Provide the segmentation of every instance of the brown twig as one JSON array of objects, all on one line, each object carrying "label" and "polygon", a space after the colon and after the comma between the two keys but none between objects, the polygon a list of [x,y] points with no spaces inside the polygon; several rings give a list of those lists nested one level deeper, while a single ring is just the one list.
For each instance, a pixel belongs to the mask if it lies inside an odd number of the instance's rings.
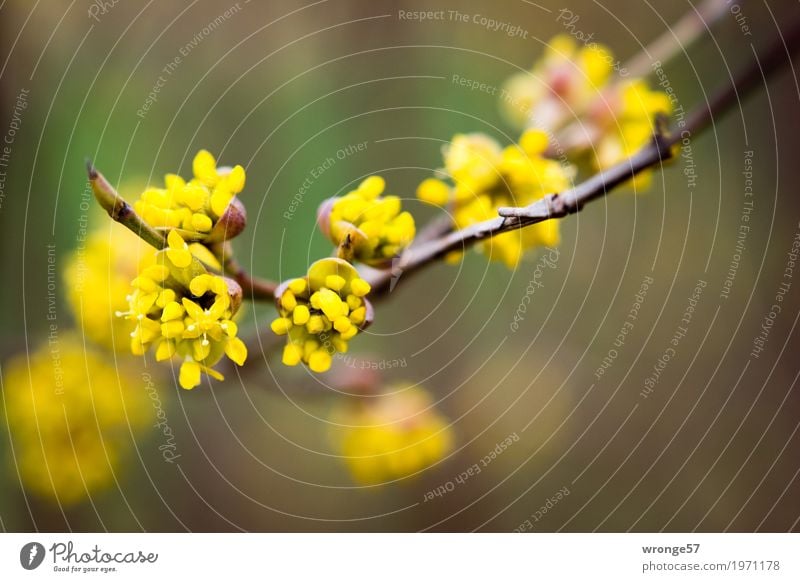
[{"label": "brown twig", "polygon": [[677,22],[670,26],[658,37],[625,63],[623,67],[629,76],[634,78],[644,76],[651,72],[652,62],[668,62],[680,51],[684,51],[697,40],[712,26],[729,11],[730,7],[728,0],[706,0],[697,6],[688,10]]},{"label": "brown twig", "polygon": [[787,65],[800,44],[800,24],[796,24],[788,35],[778,40],[759,58],[735,77],[730,85],[720,88],[706,104],[699,106],[688,115],[680,130],[669,135],[658,129],[650,143],[633,156],[597,174],[566,192],[551,194],[525,207],[500,208],[498,212],[500,216],[451,233],[421,245],[412,246],[396,260],[391,270],[382,271],[370,281],[375,295],[389,291],[402,273],[403,278],[454,251],[462,251],[477,243],[497,235],[551,219],[561,218],[580,211],[586,203],[606,195],[614,188],[646,170],[653,168],[671,156],[672,147],[686,137],[691,137],[708,126],[716,116],[726,112],[743,97],[783,66]]},{"label": "brown twig", "polygon": [[164,235],[146,223],[122,197],[118,194],[116,190],[94,166],[88,159],[86,163],[88,177],[96,200],[112,219],[126,227],[149,244],[160,250],[166,247],[166,240]]}]

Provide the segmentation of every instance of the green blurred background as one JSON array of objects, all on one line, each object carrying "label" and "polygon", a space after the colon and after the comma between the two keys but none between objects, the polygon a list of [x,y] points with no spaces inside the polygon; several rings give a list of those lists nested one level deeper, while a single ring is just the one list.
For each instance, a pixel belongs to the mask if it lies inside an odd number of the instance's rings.
[{"label": "green blurred background", "polygon": [[[409,365],[384,372],[385,381],[418,381],[437,395],[439,408],[451,419],[457,440],[455,453],[420,477],[378,488],[356,488],[330,450],[325,417],[335,394],[303,371],[282,368],[278,357],[251,352],[251,366],[222,383],[185,393],[167,380],[162,387],[181,459],[178,465],[163,462],[156,437],[141,440],[117,487],[65,511],[24,494],[12,469],[0,470],[0,515],[4,529],[275,531],[515,530],[564,486],[571,493],[533,524],[536,531],[797,530],[800,511],[797,361],[800,282],[795,282],[761,357],[745,363],[783,275],[787,252],[798,229],[798,88],[786,70],[692,142],[698,186],[690,191],[678,159],[641,195],[621,191],[564,221],[558,266],[545,271],[519,331],[508,328],[536,268],[536,255],[514,273],[471,252],[459,266],[438,265],[404,281],[378,309],[376,324],[350,348],[356,357],[405,358]],[[0,220],[3,238],[0,295],[0,355],[4,359],[34,346],[46,335],[47,244],[55,244],[60,262],[76,244],[87,156],[129,197],[167,172],[189,173],[193,153],[207,147],[224,163],[242,163],[247,171],[248,230],[234,243],[241,262],[256,274],[277,280],[297,275],[331,246],[314,229],[316,205],[373,173],[384,175],[392,192],[412,199],[415,186],[441,164],[440,146],[456,132],[483,131],[508,144],[519,133],[502,119],[495,96],[454,85],[453,74],[498,86],[510,75],[532,64],[549,38],[565,30],[555,17],[564,6],[580,16],[579,27],[625,60],[691,8],[691,3],[604,2],[411,2],[133,2],[105,3],[10,0],[0,5],[1,133],[5,132],[20,90],[29,89],[28,105],[13,144]],[[731,13],[665,69],[682,105],[688,110],[753,59],[752,47],[766,46],[790,23],[796,3],[741,3],[752,34],[745,37]],[[719,298],[742,218],[744,150],[752,150],[755,206],[746,248],[728,300]],[[667,347],[698,278],[708,281],[691,325],[652,396],[640,397],[644,381]],[[399,10],[459,10],[519,25],[528,38],[507,36],[471,22],[403,20]],[[646,275],[654,279],[634,328],[611,368],[598,380],[596,376]],[[521,438],[484,470],[442,497],[424,503],[425,493],[457,477],[514,432]],[[283,216],[310,171],[342,148],[364,142],[366,149],[337,162],[310,186],[291,221]],[[246,307],[241,327],[269,342],[270,307]],[[161,75],[166,79],[149,111],[136,115]],[[162,70],[198,36],[202,37],[170,74]],[[436,214],[428,207],[408,201],[419,222]],[[201,31],[232,6],[236,8],[208,35]],[[1,437],[0,456],[9,468],[9,438]],[[68,326],[67,307],[59,303],[60,325]]]}]

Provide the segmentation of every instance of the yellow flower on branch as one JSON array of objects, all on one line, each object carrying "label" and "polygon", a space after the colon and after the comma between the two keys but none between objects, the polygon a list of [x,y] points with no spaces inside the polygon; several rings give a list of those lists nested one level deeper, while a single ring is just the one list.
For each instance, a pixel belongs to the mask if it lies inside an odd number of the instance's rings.
[{"label": "yellow flower on branch", "polygon": [[411,242],[415,235],[415,223],[412,215],[408,211],[403,211],[400,199],[396,196],[384,196],[385,180],[378,176],[370,176],[360,183],[358,188],[341,197],[332,198],[323,203],[318,214],[320,227],[340,249],[340,257],[350,260],[357,260],[373,266],[384,266],[401,253]]},{"label": "yellow flower on branch", "polygon": [[240,366],[248,356],[246,346],[238,336],[238,327],[232,319],[240,305],[242,294],[240,286],[232,280],[208,273],[192,252],[190,247],[175,230],[168,235],[168,247],[155,255],[152,264],[145,266],[131,283],[134,290],[128,297],[128,310],[116,314],[136,323],[130,335],[131,352],[142,356],[149,348],[154,347],[157,362],[177,357],[182,360],[178,382],[184,389],[192,389],[201,383],[203,372],[221,381],[224,377],[212,367],[225,355]]},{"label": "yellow flower on branch", "polygon": [[65,334],[30,354],[16,356],[4,366],[4,401],[13,448],[21,481],[25,488],[41,496],[67,505],[76,503],[95,492],[112,486],[133,444],[132,440],[149,425],[153,409],[148,396],[136,378],[138,368],[127,362],[118,362],[116,367],[108,364],[108,357],[89,348],[84,351],[81,337],[76,334]]},{"label": "yellow flower on branch", "polygon": [[243,190],[245,183],[245,171],[239,164],[232,168],[218,167],[214,156],[206,150],[200,150],[193,160],[193,178],[188,181],[175,174],[165,175],[165,188],[147,188],[134,204],[135,211],[151,226],[164,230],[177,230],[185,239],[206,242],[217,242],[235,237],[243,230],[245,222],[244,207],[235,196]]},{"label": "yellow flower on branch", "polygon": [[[660,91],[652,91],[643,80],[637,80],[618,85],[610,94],[605,102],[594,111],[592,118],[597,127],[596,134],[600,137],[593,146],[595,166],[599,169],[604,169],[624,160],[633,155],[653,139],[656,129],[655,125],[657,116],[669,116],[672,111],[672,104],[668,95]],[[634,180],[636,189],[647,188],[652,172],[648,171],[637,176]]]},{"label": "yellow flower on branch", "polygon": [[315,262],[309,268],[307,276],[286,281],[276,290],[275,297],[279,316],[271,324],[272,331],[278,335],[287,335],[287,340],[282,360],[285,365],[294,366],[303,361],[314,372],[321,373],[329,370],[335,353],[347,353],[348,342],[369,324],[373,318],[372,308],[366,297],[370,290],[369,284],[360,277],[354,267],[346,261],[336,258],[326,258]]},{"label": "yellow flower on branch", "polygon": [[[673,109],[670,97],[664,92],[651,90],[643,79],[623,79],[624,70],[620,69],[620,78],[612,79],[612,72],[618,65],[608,49],[596,43],[589,43],[581,48],[570,36],[560,35],[549,42],[544,55],[533,68],[531,72],[514,76],[507,82],[501,102],[505,110],[514,121],[524,126],[541,128],[556,134],[558,142],[554,144],[556,150],[570,157],[589,151],[596,169],[605,169],[629,157],[654,138],[654,120],[659,115],[669,115]],[[649,179],[650,172],[637,176],[635,183],[643,187]]]},{"label": "yellow flower on branch", "polygon": [[[458,134],[444,149],[445,171],[453,183],[452,187],[442,180],[435,178],[425,179],[418,188],[417,195],[423,201],[450,208],[456,228],[462,229],[476,223],[495,218],[499,207],[528,205],[545,196],[569,188],[574,169],[544,156],[548,143],[547,135],[537,130],[527,130],[521,137],[519,143],[503,148],[496,141],[484,134]],[[511,268],[516,266],[526,250],[541,246],[556,246],[559,241],[558,222],[546,221],[520,230],[499,235],[481,244],[476,248]]]},{"label": "yellow flower on branch", "polygon": [[453,438],[452,429],[447,420],[435,409],[431,396],[423,388],[401,385],[393,387],[379,396],[362,397],[356,403],[350,401],[335,408],[330,419],[335,425],[331,436],[337,451],[342,457],[352,477],[356,482],[366,485],[375,485],[411,476],[425,470],[444,458],[452,450]]}]

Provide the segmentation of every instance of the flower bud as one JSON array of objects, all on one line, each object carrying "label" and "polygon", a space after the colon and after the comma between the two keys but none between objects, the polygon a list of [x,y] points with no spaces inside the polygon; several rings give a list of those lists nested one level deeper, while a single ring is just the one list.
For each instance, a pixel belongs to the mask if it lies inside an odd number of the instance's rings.
[{"label": "flower bud", "polygon": [[233,198],[229,203],[224,213],[214,225],[207,236],[202,242],[209,243],[223,242],[234,238],[240,234],[244,229],[246,225],[246,210],[244,204],[237,198]]},{"label": "flower bud", "polygon": [[274,333],[287,336],[287,344],[283,354],[283,364],[293,366],[303,362],[313,371],[320,373],[329,370],[334,354],[347,352],[349,340],[370,325],[374,318],[373,307],[365,297],[369,291],[369,284],[361,278],[355,268],[348,262],[338,258],[325,258],[310,265],[307,276],[286,281],[276,288],[275,299],[279,317],[272,322],[271,328]]},{"label": "flower bud", "polygon": [[378,176],[369,176],[356,189],[343,196],[324,201],[318,210],[318,221],[320,228],[338,247],[338,256],[349,261],[360,261],[371,266],[381,268],[385,267],[409,245],[415,236],[415,223],[411,214],[402,210],[400,199],[396,196],[382,196],[385,186],[384,180]]}]

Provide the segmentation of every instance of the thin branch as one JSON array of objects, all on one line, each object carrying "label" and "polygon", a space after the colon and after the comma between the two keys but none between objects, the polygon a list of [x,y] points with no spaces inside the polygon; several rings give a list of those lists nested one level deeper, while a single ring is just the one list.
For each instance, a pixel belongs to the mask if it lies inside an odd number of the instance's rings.
[{"label": "thin branch", "polygon": [[145,222],[134,210],[117,192],[106,179],[93,165],[91,161],[87,159],[87,173],[96,200],[112,219],[126,227],[149,244],[160,250],[166,247],[166,240],[164,235]]},{"label": "thin branch", "polygon": [[412,244],[419,245],[439,238],[452,231],[453,227],[452,217],[449,215],[442,215],[430,221],[419,231]]},{"label": "thin branch", "polygon": [[718,90],[708,102],[692,111],[679,131],[668,135],[661,130],[659,122],[653,140],[635,155],[597,174],[567,191],[548,195],[528,206],[498,209],[500,216],[451,233],[421,245],[411,247],[397,259],[391,270],[382,271],[370,281],[375,295],[386,292],[390,287],[392,280],[396,281],[400,273],[405,277],[454,251],[462,251],[475,244],[497,235],[551,219],[561,218],[580,211],[586,203],[606,195],[613,189],[644,171],[656,167],[672,155],[672,148],[686,136],[692,136],[706,128],[716,116],[725,112],[772,74],[790,62],[790,57],[800,45],[800,25],[795,25],[787,36],[775,42],[764,55],[735,77],[731,84]]},{"label": "thin branch", "polygon": [[680,50],[685,50],[697,40],[722,17],[728,13],[730,1],[726,0],[706,0],[698,6],[689,10],[675,23],[633,57],[627,61],[623,67],[627,72],[629,76],[634,78],[644,76],[652,71],[651,66],[653,62],[660,62],[664,63],[671,60]]}]

